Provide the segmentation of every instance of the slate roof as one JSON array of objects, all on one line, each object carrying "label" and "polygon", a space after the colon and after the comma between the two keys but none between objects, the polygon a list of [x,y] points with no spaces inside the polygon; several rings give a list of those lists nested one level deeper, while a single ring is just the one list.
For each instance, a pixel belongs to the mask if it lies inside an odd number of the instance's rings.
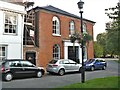
[{"label": "slate roof", "polygon": [[[42,10],[40,9],[45,10],[52,12],[53,12],[64,15],[72,17],[79,19],[80,19],[80,17],[76,15],[70,13],[60,9],[50,5],[49,6],[39,7],[38,6],[33,9],[35,10],[37,9],[40,10],[38,9]],[[94,23],[96,22],[83,18],[83,20],[88,21]]]}]

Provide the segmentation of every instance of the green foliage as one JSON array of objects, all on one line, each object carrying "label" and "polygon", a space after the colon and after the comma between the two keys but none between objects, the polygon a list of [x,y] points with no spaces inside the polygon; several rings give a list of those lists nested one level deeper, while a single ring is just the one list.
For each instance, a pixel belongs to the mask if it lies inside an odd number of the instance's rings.
[{"label": "green foliage", "polygon": [[120,32],[115,24],[116,24],[114,21],[111,27],[112,28],[108,30],[107,33],[107,46],[105,47],[109,48],[108,51],[108,52],[116,54],[120,53],[119,52],[119,48],[118,50],[119,46],[119,32]]},{"label": "green foliage", "polygon": [[106,33],[101,33],[97,35],[97,41],[100,45],[105,46],[106,42],[105,43],[106,39]]},{"label": "green foliage", "polygon": [[80,33],[76,32],[75,33],[71,35],[70,39],[72,43],[75,43],[75,41],[78,41],[79,45],[81,43],[82,39],[82,35]]},{"label": "green foliage", "polygon": [[101,47],[103,52],[103,56],[107,56],[105,55],[109,53],[106,51],[108,51],[106,46],[107,42],[106,44],[107,37],[106,33],[101,33],[97,35],[97,42],[100,46]]},{"label": "green foliage", "polygon": [[75,43],[76,41],[80,44],[83,40],[83,45],[87,44],[85,43],[90,41],[91,39],[92,41],[92,36],[91,36],[87,33],[79,34],[81,33],[76,32],[75,33],[71,35],[70,39],[72,43]]},{"label": "green foliage", "polygon": [[103,47],[99,44],[96,42],[94,42],[94,54],[95,58],[98,58],[102,56],[103,54]]},{"label": "green foliage", "polygon": [[83,33],[83,44],[85,45],[87,41],[89,43],[90,40],[92,40],[92,36],[91,36],[87,33]]},{"label": "green foliage", "polygon": [[107,29],[107,40],[106,38],[107,44],[107,48],[109,48],[108,52],[109,51],[111,53],[115,54],[120,55],[120,1],[115,7],[109,8],[105,10],[107,15],[110,19],[113,19],[113,21],[109,29]]},{"label": "green foliage", "polygon": [[[106,13],[105,13],[110,19],[114,19],[118,20],[120,18],[119,14],[120,16],[120,1],[116,6],[111,8],[105,9]],[[110,12],[109,13],[109,11],[110,11]],[[111,13],[111,11],[112,11],[112,12]]]}]

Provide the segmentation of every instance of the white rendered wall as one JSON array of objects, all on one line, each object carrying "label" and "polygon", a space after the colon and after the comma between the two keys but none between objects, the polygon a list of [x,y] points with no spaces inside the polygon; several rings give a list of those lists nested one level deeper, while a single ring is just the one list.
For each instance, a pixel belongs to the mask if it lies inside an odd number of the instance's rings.
[{"label": "white rendered wall", "polygon": [[[5,2],[0,1],[0,19],[1,17],[0,24],[0,45],[6,45],[7,47],[7,55],[6,55],[8,59],[16,58],[21,59],[19,58],[23,58],[23,37],[24,21],[24,16],[25,12],[24,14],[25,11],[24,6],[22,6],[18,5]],[[17,33],[16,35],[4,34],[4,28],[5,12],[11,12],[16,13],[18,18],[17,25],[18,26],[17,29]]]}]

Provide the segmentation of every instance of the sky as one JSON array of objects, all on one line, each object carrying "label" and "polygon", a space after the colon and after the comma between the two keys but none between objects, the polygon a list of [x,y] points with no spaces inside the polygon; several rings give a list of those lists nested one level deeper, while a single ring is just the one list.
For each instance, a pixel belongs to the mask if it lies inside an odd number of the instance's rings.
[{"label": "sky", "polygon": [[[118,1],[120,1],[120,0],[82,0],[84,3],[83,9],[84,13],[83,14],[83,18],[94,21],[95,22],[96,22],[93,28],[94,28],[94,40],[96,40],[96,38],[97,34],[105,32],[105,23],[110,21],[108,17],[107,17],[105,13],[105,9],[112,7],[117,5]],[[63,10],[76,15],[80,16],[79,11],[77,4],[80,0],[58,0],[60,1],[56,0],[27,0],[29,1],[33,1],[35,2],[35,6],[42,6],[51,5]]]}]

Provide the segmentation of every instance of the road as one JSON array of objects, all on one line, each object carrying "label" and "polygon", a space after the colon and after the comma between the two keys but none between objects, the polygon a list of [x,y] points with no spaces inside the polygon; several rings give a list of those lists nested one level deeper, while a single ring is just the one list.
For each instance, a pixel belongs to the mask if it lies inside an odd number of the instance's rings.
[{"label": "road", "polygon": [[[35,78],[19,79],[13,80],[10,82],[2,82],[2,88],[52,88],[59,87],[75,83],[77,83],[81,82],[81,74],[79,73],[70,73],[63,76],[53,75],[46,74],[41,78]],[[107,60],[108,66],[106,70],[100,70],[90,71],[86,71],[85,74],[86,80],[90,80],[91,79],[104,77],[113,76],[118,76],[118,74],[119,74],[120,76],[120,71],[118,72],[118,68],[120,65],[120,64],[117,63],[117,62],[109,60]]]}]

